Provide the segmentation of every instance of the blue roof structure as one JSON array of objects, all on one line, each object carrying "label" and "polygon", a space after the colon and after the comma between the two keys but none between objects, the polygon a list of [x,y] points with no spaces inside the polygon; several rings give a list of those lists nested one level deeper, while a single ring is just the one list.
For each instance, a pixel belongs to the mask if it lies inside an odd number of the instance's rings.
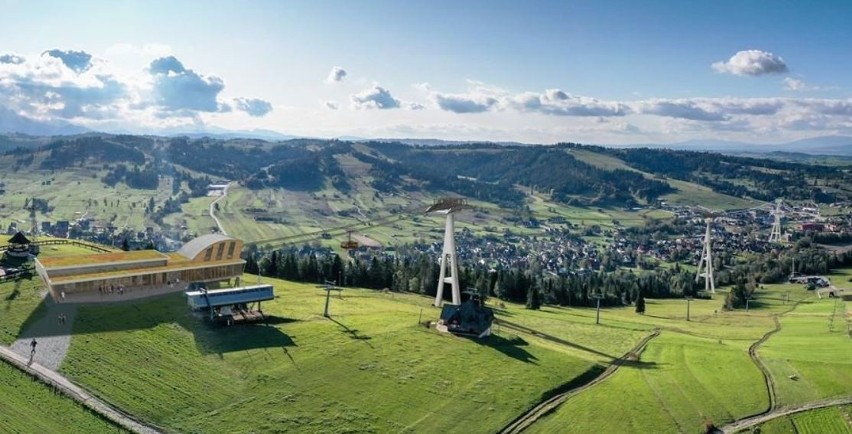
[{"label": "blue roof structure", "polygon": [[187,302],[192,309],[196,310],[224,306],[228,306],[242,304],[246,304],[274,299],[273,285],[269,284],[263,284],[243,287],[211,290],[204,289],[186,292]]}]

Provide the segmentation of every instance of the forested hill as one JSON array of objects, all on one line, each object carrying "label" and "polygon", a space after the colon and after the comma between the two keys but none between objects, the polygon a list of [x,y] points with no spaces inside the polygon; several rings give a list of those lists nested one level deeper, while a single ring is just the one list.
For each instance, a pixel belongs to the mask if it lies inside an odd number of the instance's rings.
[{"label": "forested hill", "polygon": [[[509,146],[483,143],[452,146],[414,146],[391,142],[300,139],[278,142],[249,139],[174,138],[97,134],[77,137],[55,139],[40,147],[11,149],[2,160],[3,170],[28,168],[53,170],[94,168],[109,170],[103,181],[108,184],[123,182],[135,188],[155,188],[157,175],[236,180],[252,189],[275,188],[303,191],[317,191],[331,187],[346,194],[355,185],[369,185],[378,192],[403,194],[407,191],[425,191],[437,194],[455,194],[508,206],[521,205],[527,192],[533,190],[550,194],[555,201],[578,205],[627,207],[650,202],[675,191],[668,179],[677,179],[706,186],[717,192],[739,197],[766,200],[778,198],[832,202],[849,199],[851,182],[848,168],[774,161],[766,159],[726,156],[721,154],[657,149],[617,149],[570,144],[543,146]],[[577,149],[617,159],[634,170],[604,168],[576,158],[571,151]]]}]

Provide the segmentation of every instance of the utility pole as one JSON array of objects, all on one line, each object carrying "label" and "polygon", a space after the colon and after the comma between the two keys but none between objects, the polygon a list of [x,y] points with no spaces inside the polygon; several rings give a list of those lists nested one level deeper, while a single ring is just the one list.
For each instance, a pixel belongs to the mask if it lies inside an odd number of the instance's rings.
[{"label": "utility pole", "polygon": [[600,324],[600,301],[603,297],[603,295],[601,294],[594,294],[593,296],[596,300],[596,324]]},{"label": "utility pole", "polygon": [[685,298],[687,302],[686,319],[686,321],[690,321],[690,302],[692,299],[692,297],[690,296],[686,296]]},{"label": "utility pole", "polygon": [[330,290],[331,291],[335,282],[331,281],[325,281],[325,288],[327,296],[326,296],[324,312],[323,316],[327,318],[329,318],[330,317],[329,312]]}]

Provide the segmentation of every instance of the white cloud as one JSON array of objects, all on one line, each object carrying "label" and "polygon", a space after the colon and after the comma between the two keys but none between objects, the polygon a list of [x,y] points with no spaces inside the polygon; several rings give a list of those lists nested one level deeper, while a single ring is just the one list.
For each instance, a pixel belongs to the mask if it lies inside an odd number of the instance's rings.
[{"label": "white cloud", "polygon": [[808,89],[808,86],[801,80],[795,79],[791,77],[786,77],[784,80],[784,86],[786,90],[795,91],[804,91]]},{"label": "white cloud", "polygon": [[621,102],[613,101],[602,101],[594,98],[571,95],[559,89],[548,89],[542,94],[528,92],[513,97],[511,101],[519,111],[534,112],[558,116],[624,116],[633,112],[629,105]]},{"label": "white cloud", "polygon": [[725,62],[716,62],[712,64],[712,68],[718,72],[739,75],[757,76],[774,73],[784,73],[788,70],[787,66],[782,58],[772,53],[759,50],[745,50],[738,52]]},{"label": "white cloud", "polygon": [[253,117],[261,117],[271,112],[273,108],[270,102],[260,99],[236,98],[233,102],[237,109],[245,112]]},{"label": "white cloud", "polygon": [[366,89],[359,93],[351,96],[351,99],[355,107],[361,109],[390,109],[399,108],[401,104],[400,100],[394,98],[388,90],[375,84],[372,88]]},{"label": "white cloud", "polygon": [[[127,73],[104,59],[83,51],[52,49],[37,55],[0,54],[0,108],[26,118],[52,122],[67,121],[96,128],[103,126],[125,129],[140,129],[154,125],[172,125],[183,122],[176,118],[191,118],[196,123],[200,112],[226,112],[236,108],[256,117],[266,115],[272,108],[269,102],[259,99],[235,98],[229,104],[218,99],[225,82],[218,77],[203,75],[185,67],[175,56],[158,58],[143,70]],[[118,46],[112,48],[113,52],[134,48]],[[151,52],[160,51],[163,47],[151,47]]]},{"label": "white cloud", "polygon": [[335,83],[343,81],[347,75],[347,71],[342,68],[338,66],[334,66],[329,73],[326,80],[329,83]]}]

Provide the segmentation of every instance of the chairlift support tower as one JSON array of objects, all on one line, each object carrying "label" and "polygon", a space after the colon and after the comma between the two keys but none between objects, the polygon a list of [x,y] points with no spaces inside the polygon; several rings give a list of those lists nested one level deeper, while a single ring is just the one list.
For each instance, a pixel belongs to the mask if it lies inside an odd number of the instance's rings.
[{"label": "chairlift support tower", "polygon": [[462,198],[442,198],[437,201],[425,211],[431,213],[446,215],[444,241],[440,264],[440,271],[434,306],[439,307],[443,305],[443,293],[445,284],[450,284],[452,293],[452,303],[456,305],[461,305],[461,299],[458,275],[458,270],[456,250],[454,238],[454,214],[468,206]]},{"label": "chairlift support tower", "polygon": [[782,242],[781,217],[782,217],[781,204],[782,203],[781,199],[777,199],[775,208],[772,213],[774,216],[774,221],[768,241],[769,243],[778,242]]},{"label": "chairlift support tower", "polygon": [[702,257],[699,263],[695,281],[698,282],[703,273],[705,281],[705,291],[710,291],[711,293],[715,293],[714,273],[714,269],[712,257],[712,248],[711,227],[714,217],[709,216],[705,218],[706,223],[706,227]]}]

